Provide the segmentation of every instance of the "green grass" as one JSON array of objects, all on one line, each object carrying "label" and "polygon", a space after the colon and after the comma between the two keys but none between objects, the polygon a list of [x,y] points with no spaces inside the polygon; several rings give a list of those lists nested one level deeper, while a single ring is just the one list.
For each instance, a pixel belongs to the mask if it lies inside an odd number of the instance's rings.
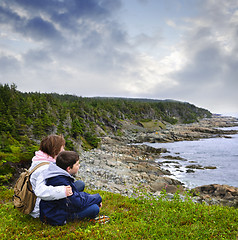
[{"label": "green grass", "polygon": [[41,223],[39,219],[34,219],[27,215],[23,215],[14,208],[11,199],[13,191],[3,187],[0,188],[0,239],[134,239],[209,239],[237,239],[238,221],[238,209],[219,206],[209,206],[202,204],[195,204],[188,197],[188,201],[182,202],[176,194],[175,199],[171,201],[161,199],[157,200],[149,198],[130,198],[107,192],[86,190],[91,193],[99,192],[103,199],[103,206],[100,213],[110,216],[111,222],[104,225],[94,224],[87,221],[75,221],[63,226],[54,227]]},{"label": "green grass", "polygon": [[155,120],[149,120],[151,121],[147,120],[149,121],[140,121],[140,122],[143,126],[145,128],[149,130],[154,131],[162,129],[165,129],[166,128],[165,124],[162,123],[162,122]]}]

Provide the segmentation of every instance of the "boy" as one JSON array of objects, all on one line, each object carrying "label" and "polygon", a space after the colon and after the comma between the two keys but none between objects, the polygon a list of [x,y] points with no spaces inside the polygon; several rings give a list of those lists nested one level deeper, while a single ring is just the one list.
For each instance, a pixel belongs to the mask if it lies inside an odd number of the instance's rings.
[{"label": "boy", "polygon": [[71,196],[58,200],[49,201],[41,200],[40,203],[40,217],[41,221],[48,223],[52,225],[62,225],[69,221],[77,219],[89,218],[98,220],[102,223],[110,219],[106,216],[101,216],[100,219],[96,218],[102,205],[102,197],[98,194],[93,194],[93,195],[83,192],[79,192],[74,184],[74,180],[73,176],[77,173],[80,165],[79,162],[79,156],[76,152],[70,151],[63,151],[57,156],[56,160],[56,164],[50,164],[45,174],[46,185],[58,186],[63,185],[67,186],[70,185],[72,189],[73,193]]}]

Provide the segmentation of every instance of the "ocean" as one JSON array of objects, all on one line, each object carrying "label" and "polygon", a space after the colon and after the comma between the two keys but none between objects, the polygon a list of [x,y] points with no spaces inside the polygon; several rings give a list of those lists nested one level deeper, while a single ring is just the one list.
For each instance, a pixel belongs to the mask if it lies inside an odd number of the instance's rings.
[{"label": "ocean", "polygon": [[[238,187],[238,134],[233,134],[228,137],[203,139],[196,141],[184,141],[169,143],[143,143],[156,148],[166,148],[169,152],[162,154],[161,156],[181,157],[184,160],[158,158],[156,161],[161,164],[161,168],[168,170],[172,173],[172,177],[182,182],[188,188],[193,188],[197,186],[212,184],[224,184],[236,187]],[[202,169],[196,169],[192,168],[193,172],[187,172],[189,165],[200,165]],[[226,128],[227,129],[231,129],[238,130],[238,127]],[[203,167],[217,167],[214,169],[208,169]]]}]

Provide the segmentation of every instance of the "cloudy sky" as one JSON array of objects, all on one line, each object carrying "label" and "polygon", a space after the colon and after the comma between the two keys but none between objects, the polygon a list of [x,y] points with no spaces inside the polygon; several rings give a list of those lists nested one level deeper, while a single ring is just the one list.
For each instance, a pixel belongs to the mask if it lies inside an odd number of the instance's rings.
[{"label": "cloudy sky", "polygon": [[80,96],[97,96],[138,97],[158,99],[171,99],[188,102],[207,109],[215,113],[238,112],[238,0],[104,0],[0,0],[0,83],[16,84],[19,91],[26,92],[54,92],[62,94],[74,94]]}]

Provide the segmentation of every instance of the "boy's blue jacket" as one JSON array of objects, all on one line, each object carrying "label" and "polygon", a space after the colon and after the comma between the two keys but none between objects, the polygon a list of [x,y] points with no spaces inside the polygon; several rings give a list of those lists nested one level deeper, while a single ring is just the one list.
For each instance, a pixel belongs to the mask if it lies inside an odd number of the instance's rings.
[{"label": "boy's blue jacket", "polygon": [[73,195],[69,197],[58,200],[49,201],[41,200],[40,203],[40,217],[41,221],[46,222],[52,225],[62,225],[66,223],[67,219],[73,219],[73,213],[78,212],[85,208],[94,204],[100,204],[102,200],[101,196],[98,194],[94,194],[92,195],[85,192],[79,192],[76,187],[74,183],[74,178],[66,171],[62,169],[53,163],[48,166],[50,167],[45,172],[46,185],[56,186],[65,185],[65,186],[69,185],[72,187]]}]

